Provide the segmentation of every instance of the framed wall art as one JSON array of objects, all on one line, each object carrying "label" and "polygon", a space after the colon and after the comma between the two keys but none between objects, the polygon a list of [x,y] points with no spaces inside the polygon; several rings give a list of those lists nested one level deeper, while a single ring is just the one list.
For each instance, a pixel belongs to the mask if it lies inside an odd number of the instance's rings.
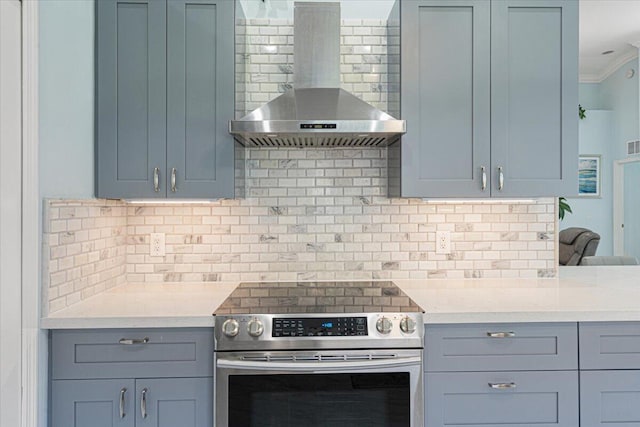
[{"label": "framed wall art", "polygon": [[601,197],[601,155],[579,155],[579,166],[578,170],[579,176],[579,190],[578,195],[581,197]]}]

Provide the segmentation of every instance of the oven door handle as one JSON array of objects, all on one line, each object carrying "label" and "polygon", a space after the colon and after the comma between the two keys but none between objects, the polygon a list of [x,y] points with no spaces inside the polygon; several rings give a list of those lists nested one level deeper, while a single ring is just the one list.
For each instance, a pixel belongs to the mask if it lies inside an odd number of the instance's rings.
[{"label": "oven door handle", "polygon": [[217,368],[226,369],[249,370],[257,370],[300,371],[314,372],[329,371],[335,372],[342,371],[350,371],[362,369],[382,369],[403,367],[410,366],[421,366],[421,358],[417,356],[415,357],[406,357],[382,359],[347,361],[337,361],[333,360],[327,361],[301,362],[261,361],[231,360],[218,358],[217,363]]}]

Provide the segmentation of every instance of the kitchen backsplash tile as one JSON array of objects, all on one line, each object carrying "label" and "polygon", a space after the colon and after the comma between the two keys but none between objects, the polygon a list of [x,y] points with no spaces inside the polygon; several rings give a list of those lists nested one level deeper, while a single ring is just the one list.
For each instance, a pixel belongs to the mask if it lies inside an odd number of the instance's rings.
[{"label": "kitchen backsplash tile", "polygon": [[43,289],[43,313],[56,311],[88,297],[126,282],[126,241],[127,209],[125,204],[117,201],[97,200],[45,200],[44,206],[42,275]]},{"label": "kitchen backsplash tile", "polygon": [[[247,149],[247,198],[192,205],[128,205],[113,201],[48,201],[46,206],[44,263],[48,269],[45,276],[50,311],[54,311],[95,293],[124,282],[197,282],[273,280],[498,277],[544,277],[556,275],[556,243],[555,198],[545,198],[527,202],[457,202],[386,198],[386,149]],[[166,256],[154,257],[149,256],[149,233],[166,233]],[[452,254],[435,254],[435,232],[441,230],[451,231]]]}]

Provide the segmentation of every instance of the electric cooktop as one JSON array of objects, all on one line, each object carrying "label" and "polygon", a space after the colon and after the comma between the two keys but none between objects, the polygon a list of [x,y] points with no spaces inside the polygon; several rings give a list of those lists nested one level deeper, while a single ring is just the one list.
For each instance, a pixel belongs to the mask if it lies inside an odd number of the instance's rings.
[{"label": "electric cooktop", "polygon": [[332,281],[328,282],[253,282],[241,283],[213,314],[218,315],[243,314],[279,314],[312,313],[370,313],[385,312],[420,313],[424,311],[396,285],[390,281]]}]

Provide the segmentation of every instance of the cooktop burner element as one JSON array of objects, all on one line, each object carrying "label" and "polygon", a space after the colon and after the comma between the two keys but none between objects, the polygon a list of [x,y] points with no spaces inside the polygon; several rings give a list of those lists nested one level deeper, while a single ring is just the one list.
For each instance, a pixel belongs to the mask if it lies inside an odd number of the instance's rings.
[{"label": "cooktop burner element", "polygon": [[245,314],[292,314],[315,313],[366,313],[389,312],[419,313],[424,311],[398,287],[391,281],[332,281],[330,282],[265,282],[241,283],[214,313],[216,315]]}]

